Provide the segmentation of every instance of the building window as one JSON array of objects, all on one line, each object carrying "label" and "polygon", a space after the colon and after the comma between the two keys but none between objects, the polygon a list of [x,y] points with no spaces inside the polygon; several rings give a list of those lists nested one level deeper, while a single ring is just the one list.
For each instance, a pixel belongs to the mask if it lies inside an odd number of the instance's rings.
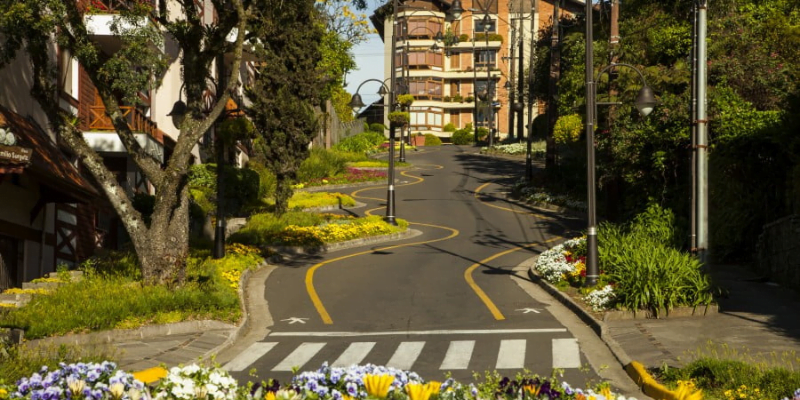
[{"label": "building window", "polygon": [[411,129],[422,130],[428,130],[441,131],[443,124],[443,110],[438,107],[415,107],[411,106],[409,111],[410,113],[410,123]]},{"label": "building window", "polygon": [[59,50],[59,79],[62,91],[74,99],[79,101],[79,65],[77,60],[73,58],[68,50],[63,48]]},{"label": "building window", "polygon": [[485,68],[487,67],[494,68],[496,64],[496,60],[497,50],[483,50],[479,51],[476,51],[476,59],[475,68]]},{"label": "building window", "polygon": [[487,31],[491,33],[496,33],[496,21],[491,19],[488,23],[484,24],[483,18],[473,19],[474,23],[474,33],[482,33]]},{"label": "building window", "polygon": [[[482,92],[486,90],[487,85],[487,81],[485,80],[479,80],[475,82],[475,93],[476,97],[481,96]],[[496,86],[494,81],[491,81],[491,92],[493,98],[496,97]]]},{"label": "building window", "polygon": [[403,36],[412,39],[419,39],[423,38],[432,39],[437,33],[442,32],[443,35],[443,25],[440,19],[435,19],[431,20],[425,19],[410,19],[403,24],[404,33]]}]

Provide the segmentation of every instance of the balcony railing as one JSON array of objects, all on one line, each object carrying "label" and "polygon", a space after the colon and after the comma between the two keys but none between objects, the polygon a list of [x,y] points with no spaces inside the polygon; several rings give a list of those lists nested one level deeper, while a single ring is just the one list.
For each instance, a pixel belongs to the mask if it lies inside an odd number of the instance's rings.
[{"label": "balcony railing", "polygon": [[156,0],[78,0],[83,9],[87,11],[91,11],[101,13],[116,13],[125,10],[131,10],[135,4],[146,4],[154,8]]},{"label": "balcony railing", "polygon": [[[162,132],[157,128],[157,124],[144,115],[143,113],[134,107],[128,106],[121,106],[120,110],[127,122],[130,129],[135,133],[144,133],[155,139],[159,142],[163,142]],[[89,129],[93,131],[116,131],[111,120],[106,114],[104,106],[92,106],[90,109],[90,118]]]}]

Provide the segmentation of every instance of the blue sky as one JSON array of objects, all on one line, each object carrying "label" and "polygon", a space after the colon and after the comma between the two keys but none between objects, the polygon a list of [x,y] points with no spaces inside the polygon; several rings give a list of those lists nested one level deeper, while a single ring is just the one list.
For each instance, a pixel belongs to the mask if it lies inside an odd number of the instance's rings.
[{"label": "blue sky", "polygon": [[[364,81],[368,79],[383,79],[384,58],[383,57],[383,43],[379,35],[376,33],[369,35],[369,40],[353,48],[353,52],[358,69],[350,72],[346,78],[347,84],[346,88],[349,93],[354,94],[359,85]],[[370,83],[363,86],[360,93],[365,104],[369,104],[381,98],[377,93],[379,86],[375,83]],[[363,12],[370,16],[373,12],[383,1],[377,0],[368,0],[368,4],[369,8]]]}]

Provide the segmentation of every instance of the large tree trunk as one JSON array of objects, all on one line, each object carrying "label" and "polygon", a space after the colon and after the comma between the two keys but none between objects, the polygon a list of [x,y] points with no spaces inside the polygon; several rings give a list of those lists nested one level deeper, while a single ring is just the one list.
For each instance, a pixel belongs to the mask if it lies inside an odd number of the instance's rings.
[{"label": "large tree trunk", "polygon": [[141,230],[133,241],[138,255],[145,284],[181,284],[185,278],[185,266],[189,248],[189,232],[188,195],[184,189],[181,194],[180,204],[175,207],[168,218],[152,221],[149,229]]}]

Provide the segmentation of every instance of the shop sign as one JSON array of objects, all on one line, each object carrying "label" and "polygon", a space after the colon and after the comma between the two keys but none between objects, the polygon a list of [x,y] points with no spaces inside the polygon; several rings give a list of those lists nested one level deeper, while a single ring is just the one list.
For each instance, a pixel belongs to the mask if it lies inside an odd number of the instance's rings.
[{"label": "shop sign", "polygon": [[7,128],[0,128],[0,164],[5,165],[26,166],[30,163],[33,151],[33,149],[16,146],[17,142],[16,136]]}]

